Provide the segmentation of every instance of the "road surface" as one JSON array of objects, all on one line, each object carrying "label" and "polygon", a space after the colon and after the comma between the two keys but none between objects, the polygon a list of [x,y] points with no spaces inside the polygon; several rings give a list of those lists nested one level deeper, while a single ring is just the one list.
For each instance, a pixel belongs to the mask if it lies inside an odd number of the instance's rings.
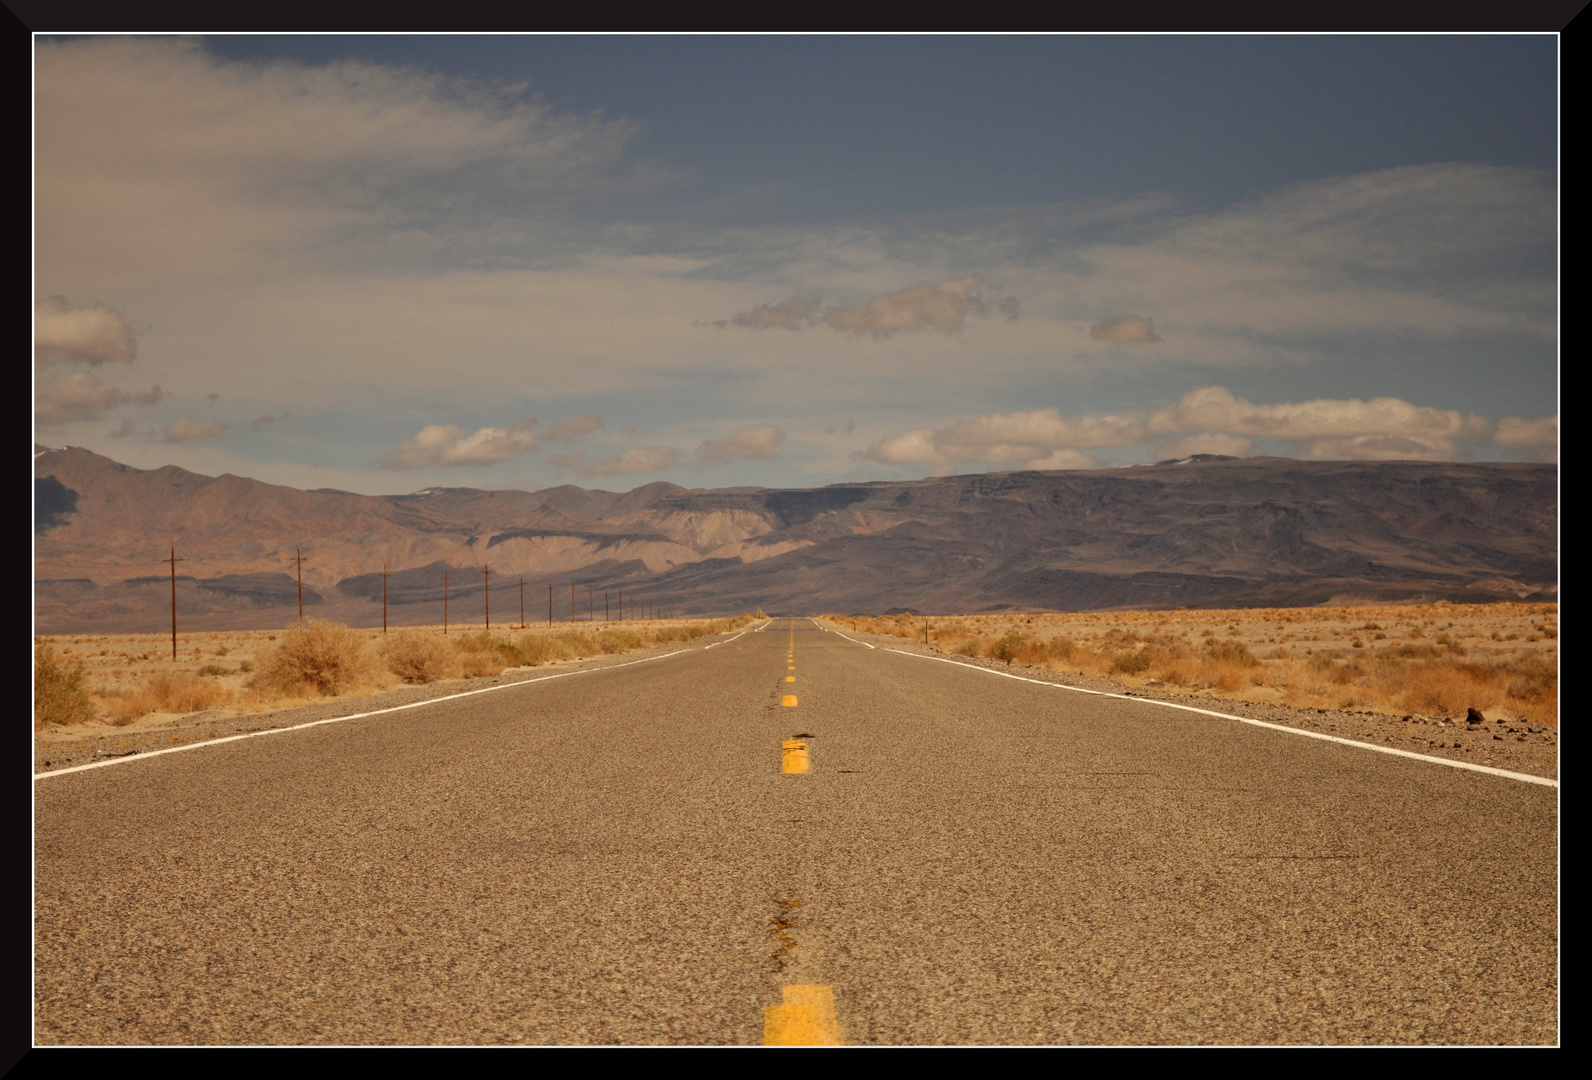
[{"label": "road surface", "polygon": [[[1557,789],[1117,698],[1074,693],[873,647],[797,618],[655,659],[374,716],[37,779],[35,785],[35,1040],[40,1044],[165,1043],[423,1044],[670,1043],[1557,1043]],[[781,772],[792,739],[806,744],[808,772]]]}]

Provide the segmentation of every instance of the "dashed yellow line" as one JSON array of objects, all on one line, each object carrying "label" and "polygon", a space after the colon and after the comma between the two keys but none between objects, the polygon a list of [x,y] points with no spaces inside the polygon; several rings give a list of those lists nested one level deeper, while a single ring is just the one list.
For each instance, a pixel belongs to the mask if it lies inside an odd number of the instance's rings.
[{"label": "dashed yellow line", "polygon": [[808,747],[805,741],[799,739],[787,740],[782,743],[782,773],[807,773],[810,768],[810,757]]},{"label": "dashed yellow line", "polygon": [[797,697],[794,695],[786,695],[782,697],[781,705],[785,707],[796,707],[798,703]]},{"label": "dashed yellow line", "polygon": [[843,1046],[843,1038],[835,1008],[832,985],[785,985],[782,990],[783,1004],[764,1008],[764,1046]]}]

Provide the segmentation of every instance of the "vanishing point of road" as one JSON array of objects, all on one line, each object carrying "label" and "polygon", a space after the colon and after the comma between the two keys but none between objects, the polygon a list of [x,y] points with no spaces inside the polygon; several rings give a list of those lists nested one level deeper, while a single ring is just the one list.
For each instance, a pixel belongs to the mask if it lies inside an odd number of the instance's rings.
[{"label": "vanishing point of road", "polygon": [[35,1041],[40,1044],[724,1044],[1557,1043],[1557,788],[1125,699],[1063,690],[872,646],[799,618],[662,656],[323,725],[39,778],[35,785]]}]

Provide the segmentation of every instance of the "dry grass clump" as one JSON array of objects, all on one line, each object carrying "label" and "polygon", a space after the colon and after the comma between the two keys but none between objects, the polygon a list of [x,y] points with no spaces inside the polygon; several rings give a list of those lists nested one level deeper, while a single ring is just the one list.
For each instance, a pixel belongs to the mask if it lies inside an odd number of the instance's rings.
[{"label": "dry grass clump", "polygon": [[259,670],[250,680],[250,686],[277,696],[298,696],[310,691],[330,696],[361,688],[380,686],[387,681],[385,667],[362,633],[345,625],[319,620],[311,620],[282,633],[279,641],[260,658]]},{"label": "dry grass clump", "polygon": [[34,717],[36,729],[50,725],[68,725],[90,721],[96,718],[96,709],[86,684],[86,670],[81,662],[67,663],[57,658],[54,648],[47,643],[39,643],[35,650],[34,681]]},{"label": "dry grass clump", "polygon": [[133,688],[108,691],[100,696],[109,722],[116,726],[125,726],[146,715],[157,712],[172,713],[191,713],[231,703],[235,695],[232,690],[188,671],[158,672]]},{"label": "dry grass clump", "polygon": [[406,683],[422,684],[441,679],[458,678],[464,669],[460,652],[435,634],[417,630],[402,630],[390,636],[381,645],[379,651],[390,672]]}]

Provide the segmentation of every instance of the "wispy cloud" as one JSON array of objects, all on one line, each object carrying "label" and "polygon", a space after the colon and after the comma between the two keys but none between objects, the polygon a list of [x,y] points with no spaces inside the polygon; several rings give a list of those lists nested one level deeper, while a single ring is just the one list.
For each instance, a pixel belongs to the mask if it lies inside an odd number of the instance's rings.
[{"label": "wispy cloud", "polygon": [[570,469],[583,476],[605,476],[662,472],[674,467],[680,457],[675,449],[664,446],[634,448],[594,463],[588,462],[586,455],[579,453],[561,455],[552,459],[551,464],[558,467]]},{"label": "wispy cloud", "polygon": [[414,437],[380,457],[379,466],[385,469],[399,470],[440,467],[488,466],[535,451],[540,447],[532,430],[535,421],[525,417],[507,428],[484,427],[469,435],[456,425],[428,425]]},{"label": "wispy cloud", "polygon": [[772,460],[780,455],[780,448],[785,439],[785,434],[779,426],[763,424],[755,427],[744,429],[725,437],[702,441],[697,454],[703,461],[711,463],[723,463],[735,460]]},{"label": "wispy cloud", "polygon": [[934,285],[922,283],[903,290],[877,295],[868,299],[823,310],[823,302],[820,296],[800,295],[783,301],[760,304],[729,319],[714,320],[711,326],[798,330],[824,323],[845,333],[875,338],[930,328],[948,335],[960,334],[970,317],[989,315],[994,306],[1010,321],[1018,318],[1022,307],[1016,296],[1007,296],[993,304],[984,294],[984,279],[978,275],[969,275]]},{"label": "wispy cloud", "polygon": [[1126,345],[1159,343],[1163,340],[1154,333],[1153,320],[1139,316],[1123,315],[1108,319],[1090,326],[1089,333],[1092,339],[1105,341],[1117,345]]},{"label": "wispy cloud", "polygon": [[35,417],[40,424],[53,425],[99,418],[102,413],[130,404],[151,405],[161,400],[164,394],[160,386],[156,385],[147,390],[133,393],[106,385],[97,377],[83,373],[75,373],[67,377],[51,376],[37,380],[35,396]]},{"label": "wispy cloud", "polygon": [[64,296],[50,296],[36,305],[34,316],[35,357],[40,364],[79,362],[94,366],[109,362],[131,363],[136,358],[136,340],[128,320],[122,313],[102,304],[81,306],[71,304]]},{"label": "wispy cloud", "polygon": [[547,437],[550,442],[568,443],[575,441],[580,437],[598,431],[607,431],[600,418],[590,414],[581,415],[564,420],[555,425]]},{"label": "wispy cloud", "polygon": [[780,302],[760,304],[745,312],[740,313],[728,319],[716,320],[711,324],[720,327],[744,327],[758,329],[774,329],[797,330],[813,325],[822,306],[822,298],[815,296],[797,296]]},{"label": "wispy cloud", "polygon": [[229,424],[213,420],[204,421],[185,416],[177,419],[159,432],[158,437],[159,441],[165,443],[182,443],[220,438],[229,428]]}]

